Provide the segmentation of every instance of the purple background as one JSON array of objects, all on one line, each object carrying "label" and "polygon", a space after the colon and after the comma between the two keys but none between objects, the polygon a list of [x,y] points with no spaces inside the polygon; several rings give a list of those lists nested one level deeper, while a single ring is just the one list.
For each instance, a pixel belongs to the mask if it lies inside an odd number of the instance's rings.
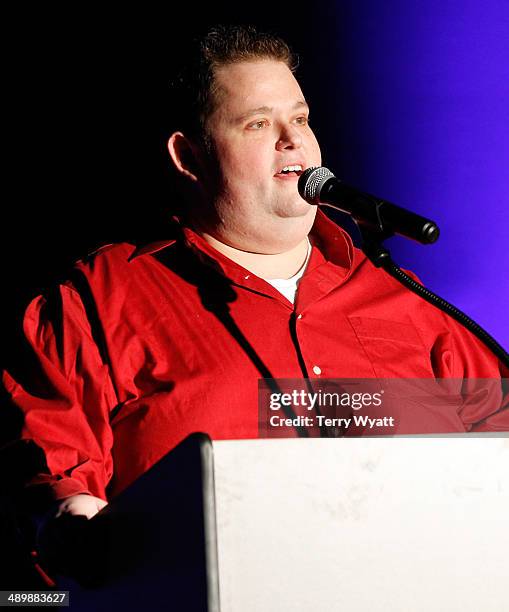
[{"label": "purple background", "polygon": [[426,247],[398,237],[387,242],[397,263],[416,272],[427,286],[462,309],[481,324],[506,348],[509,344],[509,327],[506,314],[509,303],[509,245],[509,3],[501,1],[419,2],[365,0],[330,3],[326,29],[328,42],[320,43],[330,74],[323,75],[331,94],[326,111],[332,119],[328,124],[324,161],[341,178],[368,191],[434,219],[440,225],[441,237],[435,245]]}]

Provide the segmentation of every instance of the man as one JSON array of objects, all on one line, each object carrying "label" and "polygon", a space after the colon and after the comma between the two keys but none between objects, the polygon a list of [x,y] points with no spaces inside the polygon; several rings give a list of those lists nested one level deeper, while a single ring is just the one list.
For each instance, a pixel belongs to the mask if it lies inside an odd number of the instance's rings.
[{"label": "man", "polygon": [[[197,60],[183,76],[175,92],[180,128],[173,131],[168,142],[169,157],[189,198],[179,209],[180,224],[176,239],[139,248],[126,244],[107,246],[76,265],[75,275],[52,296],[40,296],[27,309],[24,329],[34,364],[23,373],[6,372],[4,385],[24,419],[20,439],[33,441],[44,454],[47,468],[32,476],[29,484],[47,489],[57,503],[56,513],[91,516],[193,431],[205,431],[213,438],[253,438],[258,436],[257,379],[282,378],[458,377],[494,378],[500,375],[496,359],[473,336],[373,266],[353,245],[348,235],[298,196],[297,180],[304,169],[322,164],[320,149],[309,122],[309,107],[293,74],[294,58],[284,41],[246,28],[217,28],[201,40]],[[509,429],[508,411],[498,411],[498,396],[483,403],[450,408],[407,427],[406,431],[493,431]]]}]

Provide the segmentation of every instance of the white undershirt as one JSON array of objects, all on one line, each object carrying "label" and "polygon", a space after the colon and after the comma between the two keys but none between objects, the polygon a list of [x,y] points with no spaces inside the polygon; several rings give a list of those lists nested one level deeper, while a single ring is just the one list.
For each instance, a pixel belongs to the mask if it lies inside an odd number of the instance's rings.
[{"label": "white undershirt", "polygon": [[286,297],[290,302],[294,303],[295,297],[300,279],[302,278],[306,269],[311,253],[311,244],[308,238],[308,246],[306,258],[302,266],[295,275],[288,279],[264,279]]}]

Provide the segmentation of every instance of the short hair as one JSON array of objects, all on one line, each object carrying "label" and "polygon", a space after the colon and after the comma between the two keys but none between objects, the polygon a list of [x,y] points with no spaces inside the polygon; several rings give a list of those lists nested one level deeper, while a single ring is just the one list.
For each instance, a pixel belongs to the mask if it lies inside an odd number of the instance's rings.
[{"label": "short hair", "polygon": [[202,36],[193,40],[190,52],[185,54],[185,63],[180,68],[177,76],[171,83],[171,102],[174,119],[171,131],[180,130],[190,137],[196,137],[204,142],[208,142],[206,125],[208,117],[214,112],[216,100],[215,71],[222,66],[247,61],[266,59],[284,62],[293,73],[297,69],[298,58],[283,39],[270,33],[258,31],[254,26],[220,25],[210,29]]}]

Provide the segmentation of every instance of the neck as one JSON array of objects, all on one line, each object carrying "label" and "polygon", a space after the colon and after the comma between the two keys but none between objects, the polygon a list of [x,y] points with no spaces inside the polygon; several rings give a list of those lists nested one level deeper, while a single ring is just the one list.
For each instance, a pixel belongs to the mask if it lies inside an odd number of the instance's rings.
[{"label": "neck", "polygon": [[307,237],[305,238],[294,247],[282,253],[270,254],[243,251],[228,245],[205,233],[202,233],[202,237],[219,252],[261,278],[268,279],[290,278],[296,274],[303,265],[306,259],[308,248],[308,241]]}]

